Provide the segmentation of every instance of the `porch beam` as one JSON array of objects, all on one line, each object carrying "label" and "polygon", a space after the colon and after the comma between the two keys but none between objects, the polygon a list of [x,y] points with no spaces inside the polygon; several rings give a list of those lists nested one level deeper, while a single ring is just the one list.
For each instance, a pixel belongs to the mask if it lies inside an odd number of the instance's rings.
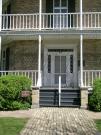
[{"label": "porch beam", "polygon": [[[83,34],[81,32],[80,36],[80,87],[83,87]],[[82,32],[83,28],[83,22],[82,18],[83,8],[83,2],[84,1],[80,0],[80,29]]]}]

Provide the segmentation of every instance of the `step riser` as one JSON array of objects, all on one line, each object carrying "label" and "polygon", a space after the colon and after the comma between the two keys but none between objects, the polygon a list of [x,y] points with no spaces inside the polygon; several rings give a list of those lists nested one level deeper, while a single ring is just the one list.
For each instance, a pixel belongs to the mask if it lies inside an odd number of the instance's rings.
[{"label": "step riser", "polygon": [[[80,91],[78,90],[62,90],[61,93],[61,106],[67,106],[65,107],[74,106],[80,106]],[[40,106],[58,106],[59,102],[59,97],[58,90],[40,90]]]}]

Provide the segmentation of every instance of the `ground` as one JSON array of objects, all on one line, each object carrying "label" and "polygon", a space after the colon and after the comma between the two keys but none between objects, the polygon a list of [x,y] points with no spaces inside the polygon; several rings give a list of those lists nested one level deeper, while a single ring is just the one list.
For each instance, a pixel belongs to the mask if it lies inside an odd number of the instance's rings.
[{"label": "ground", "polygon": [[18,135],[19,133],[20,131],[21,133],[22,127],[23,129],[28,120],[27,118],[14,118],[8,117],[10,118],[6,117],[2,117],[1,119],[0,117],[0,135]]},{"label": "ground", "polygon": [[28,123],[25,128],[21,133],[21,135],[53,135],[74,135],[91,135],[95,134],[96,131],[95,126],[93,119],[101,119],[101,113],[97,113],[86,110],[70,108],[40,108],[38,109],[31,109],[24,111],[10,111],[6,112],[2,111],[0,113],[0,117],[9,117],[26,118],[30,118],[30,121],[29,119]]},{"label": "ground", "polygon": [[93,120],[88,116],[86,111],[84,110],[79,109],[65,108],[42,108],[38,109],[35,109],[32,117],[29,121],[25,128],[22,132],[21,135],[95,135],[96,131],[95,124]]}]

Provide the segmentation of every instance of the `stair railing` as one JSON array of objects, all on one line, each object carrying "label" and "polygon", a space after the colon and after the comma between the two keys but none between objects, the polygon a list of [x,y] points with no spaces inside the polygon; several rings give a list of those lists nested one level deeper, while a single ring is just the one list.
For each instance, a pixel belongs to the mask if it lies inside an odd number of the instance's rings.
[{"label": "stair railing", "polygon": [[61,105],[61,76],[59,76],[59,91],[58,89],[59,95],[59,108]]}]

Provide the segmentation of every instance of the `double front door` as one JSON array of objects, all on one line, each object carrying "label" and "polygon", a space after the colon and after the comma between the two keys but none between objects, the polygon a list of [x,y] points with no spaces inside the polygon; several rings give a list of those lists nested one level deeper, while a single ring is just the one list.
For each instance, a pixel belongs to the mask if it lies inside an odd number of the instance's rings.
[{"label": "double front door", "polygon": [[49,86],[58,86],[59,84],[59,76],[61,76],[61,82],[62,86],[66,86],[71,87],[69,86],[73,85],[73,81],[74,69],[74,54],[72,49],[48,49],[47,56],[45,59],[47,61],[43,62],[45,63],[44,66],[44,85]]}]

